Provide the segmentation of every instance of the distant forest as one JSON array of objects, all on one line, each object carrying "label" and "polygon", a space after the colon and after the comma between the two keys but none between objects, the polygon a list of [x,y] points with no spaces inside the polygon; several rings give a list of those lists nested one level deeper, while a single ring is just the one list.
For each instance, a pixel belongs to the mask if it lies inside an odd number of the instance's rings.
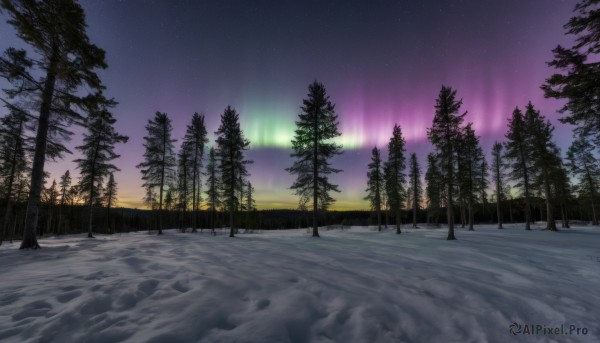
[{"label": "distant forest", "polygon": [[[495,143],[489,160],[471,123],[466,123],[460,93],[451,87],[442,86],[432,109],[436,114],[426,134],[433,148],[422,169],[415,154],[407,154],[401,126],[391,127],[386,160],[379,148],[373,148],[371,163],[364,166],[369,181],[364,186],[372,211],[329,211],[339,187],[330,182],[329,175],[342,172],[330,163],[333,157],[343,153],[343,147],[333,142],[340,135],[338,115],[324,85],[317,80],[309,85],[307,95],[301,104],[291,151],[293,164],[285,170],[296,177],[290,188],[299,197],[298,210],[257,210],[247,166],[253,162],[244,156],[250,144],[240,127],[239,113],[231,106],[224,109],[213,146],[209,150],[204,114],[192,114],[184,137],[173,137],[171,121],[167,113],[158,112],[147,122],[143,160],[138,166],[146,195],[144,199],[149,211],[118,208],[118,184],[114,177],[117,146],[127,143],[128,137],[115,131],[112,110],[118,102],[105,96],[105,87],[97,72],[107,67],[104,50],[93,44],[87,36],[84,10],[76,1],[18,1],[2,0],[2,10],[29,50],[8,47],[0,58],[0,76],[10,84],[1,99],[8,113],[0,119],[0,241],[22,239],[21,248],[39,248],[37,236],[86,232],[91,239],[94,233],[113,233],[137,230],[161,231],[169,228],[196,231],[205,229],[217,234],[219,228],[227,228],[229,235],[273,229],[312,228],[312,236],[319,237],[319,229],[357,225],[376,225],[378,229],[393,227],[399,235],[402,225],[447,225],[449,241],[455,239],[454,227],[459,225],[472,231],[475,223],[490,223],[523,222],[526,230],[536,221],[543,221],[550,232],[569,226],[569,220],[585,221],[598,226],[597,198],[600,169],[598,161],[600,141],[600,62],[600,12],[597,1],[584,0],[575,6],[575,15],[565,26],[567,33],[576,37],[573,47],[555,47],[554,59],[548,64],[556,70],[541,87],[547,97],[564,100],[561,122],[575,125],[572,144],[563,153],[554,140],[552,123],[531,103],[514,110],[508,122],[504,141]],[[82,156],[75,160],[80,177],[75,181],[68,170],[58,179],[50,180],[44,169],[45,161],[63,159],[70,151],[65,145],[75,124],[83,128],[83,143],[75,148]]]}]

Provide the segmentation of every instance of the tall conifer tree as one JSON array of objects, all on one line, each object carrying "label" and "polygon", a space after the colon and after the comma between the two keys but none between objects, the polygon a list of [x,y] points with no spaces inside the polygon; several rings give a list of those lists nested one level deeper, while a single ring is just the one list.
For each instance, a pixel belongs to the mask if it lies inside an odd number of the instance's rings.
[{"label": "tall conifer tree", "polygon": [[296,125],[295,135],[292,141],[293,152],[290,157],[296,158],[294,164],[286,170],[298,177],[291,187],[299,197],[299,208],[305,208],[308,202],[312,201],[313,213],[313,237],[319,237],[317,216],[320,209],[325,211],[334,200],[330,195],[331,192],[339,192],[338,187],[329,181],[328,174],[337,173],[342,170],[332,168],[329,160],[333,157],[342,153],[342,147],[331,140],[341,135],[338,129],[339,122],[335,109],[335,105],[331,102],[323,84],[316,81],[309,85],[307,99],[303,99],[303,103]]}]

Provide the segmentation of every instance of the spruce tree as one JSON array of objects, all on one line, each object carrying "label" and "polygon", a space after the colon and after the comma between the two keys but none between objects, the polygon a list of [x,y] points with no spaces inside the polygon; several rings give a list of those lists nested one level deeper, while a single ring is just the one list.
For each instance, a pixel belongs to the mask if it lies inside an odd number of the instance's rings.
[{"label": "spruce tree", "polygon": [[319,210],[325,211],[334,200],[330,195],[331,192],[339,192],[338,187],[329,181],[328,175],[342,170],[332,168],[329,160],[333,157],[342,153],[342,147],[330,140],[341,135],[338,129],[338,117],[335,111],[335,105],[331,102],[324,85],[316,81],[309,85],[307,99],[304,99],[299,118],[296,122],[296,129],[292,144],[293,153],[291,155],[295,160],[294,164],[285,170],[298,177],[291,187],[299,197],[299,207],[304,208],[312,199],[313,215],[313,237],[319,237],[317,217]]},{"label": "spruce tree", "polygon": [[[150,203],[152,208],[156,207],[158,214],[157,218],[158,234],[162,234],[163,224],[163,203],[165,192],[174,175],[174,170],[176,163],[174,152],[174,144],[175,140],[171,138],[172,128],[170,119],[166,113],[156,112],[155,117],[151,120],[149,120],[146,126],[147,134],[144,138],[145,141],[144,146],[145,150],[144,157],[144,161],[136,166],[140,170],[142,175],[143,185],[146,190],[146,203]],[[155,192],[158,187],[158,202],[156,203]],[[152,206],[153,202],[156,205]]]},{"label": "spruce tree", "polygon": [[112,223],[111,218],[111,210],[117,203],[118,198],[117,195],[118,187],[117,189],[117,184],[114,178],[114,174],[110,172],[108,179],[104,192],[102,199],[103,204],[106,208],[106,214],[108,226],[109,233],[114,233],[115,229]]},{"label": "spruce tree", "polygon": [[545,198],[547,229],[551,231],[557,231],[556,225],[554,219],[554,196],[552,190],[553,179],[557,170],[562,165],[559,149],[552,140],[552,136],[554,129],[550,122],[545,120],[530,102],[527,106],[525,114],[525,125],[529,134],[528,147],[531,151],[533,168],[537,171],[536,176],[537,183]]},{"label": "spruce tree", "polygon": [[502,158],[502,149],[503,147],[501,143],[495,142],[492,149],[492,174],[494,182],[495,191],[496,197],[496,205],[497,215],[498,229],[502,229],[503,227],[502,205],[501,205],[504,200],[504,193],[503,189],[504,181],[504,166]]},{"label": "spruce tree", "polygon": [[460,137],[461,127],[466,112],[462,114],[458,114],[463,100],[456,100],[456,91],[449,87],[442,86],[439,96],[436,100],[435,111],[432,127],[428,129],[427,135],[430,141],[438,151],[445,189],[446,205],[448,228],[448,240],[455,240],[454,229],[454,200],[453,198],[456,179],[454,167],[455,161],[455,152],[457,141]]},{"label": "spruce tree", "polygon": [[437,156],[433,153],[429,153],[427,157],[427,168],[425,176],[426,190],[427,200],[428,222],[433,221],[436,225],[439,224],[439,215],[441,211],[441,202],[442,196],[441,196],[443,184],[442,175],[440,170]]},{"label": "spruce tree", "polygon": [[59,216],[57,228],[58,233],[61,233],[61,231],[67,231],[63,230],[64,220],[64,214],[65,206],[69,204],[70,202],[71,193],[70,193],[72,178],[68,169],[61,177],[59,182],[60,192]]},{"label": "spruce tree", "polygon": [[[193,150],[188,147],[184,142],[178,154],[177,165],[177,179],[178,207],[181,213],[179,222],[181,231],[185,233],[185,223],[186,213],[189,206],[188,203],[190,196],[190,186],[189,181],[195,182],[189,178],[195,179],[191,172],[193,160],[191,155],[192,155]],[[192,191],[191,195],[194,201],[194,192]]]},{"label": "spruce tree", "polygon": [[600,65],[597,61],[600,57],[600,0],[580,0],[574,8],[575,15],[564,26],[566,33],[574,38],[574,43],[569,49],[558,45],[553,51],[554,59],[547,64],[560,72],[549,77],[542,87],[546,97],[566,100],[560,112],[567,115],[560,120],[565,123],[576,125],[576,131],[581,135],[595,137],[597,148],[600,143]]},{"label": "spruce tree", "polygon": [[460,145],[463,159],[459,165],[459,174],[457,178],[462,192],[464,194],[467,205],[468,217],[468,228],[470,231],[474,230],[474,203],[481,194],[481,188],[485,183],[485,177],[488,171],[481,168],[484,160],[484,155],[479,143],[479,139],[472,128],[472,123],[470,123],[463,128]]},{"label": "spruce tree", "polygon": [[202,169],[205,146],[208,143],[207,132],[205,125],[205,118],[203,114],[194,113],[191,123],[187,127],[186,133],[184,139],[184,144],[191,154],[190,160],[191,170],[191,175],[190,175],[192,183],[191,187],[193,216],[192,221],[192,232],[197,232],[197,218],[200,205],[201,184],[201,169]]},{"label": "spruce tree", "polygon": [[404,157],[406,143],[401,130],[400,126],[396,124],[393,129],[392,137],[388,143],[388,159],[386,163],[388,172],[386,180],[385,180],[388,191],[388,200],[391,208],[395,211],[396,221],[396,233],[401,234],[401,208],[406,196],[405,187],[405,180],[406,176],[404,172],[406,165],[405,155]]},{"label": "spruce tree", "polygon": [[371,161],[368,165],[367,179],[367,187],[366,191],[368,194],[365,198],[365,200],[369,200],[371,207],[376,213],[377,219],[378,231],[381,231],[381,215],[382,197],[382,193],[384,190],[384,177],[382,169],[382,163],[379,149],[375,146],[372,150],[372,154]]},{"label": "spruce tree", "polygon": [[577,135],[568,150],[566,155],[568,163],[567,164],[573,175],[580,181],[579,186],[580,194],[585,195],[589,197],[592,214],[592,225],[599,225],[596,209],[598,188],[600,181],[600,167],[594,153],[594,147],[584,135]]},{"label": "spruce tree", "polygon": [[247,219],[246,217],[247,227],[247,231],[251,231],[252,213],[256,211],[256,202],[254,198],[255,189],[254,188],[250,181],[247,181],[245,189],[246,189],[245,196],[245,200]]},{"label": "spruce tree", "polygon": [[0,119],[0,180],[3,192],[3,199],[5,204],[4,215],[0,224],[0,245],[2,244],[12,215],[12,211],[15,197],[17,180],[24,177],[28,169],[26,152],[28,146],[25,134],[25,126],[27,122],[27,115],[20,111],[13,110],[7,115]]},{"label": "spruce tree", "polygon": [[206,177],[207,175],[206,184],[207,189],[206,192],[210,214],[210,228],[212,233],[215,234],[215,216],[217,208],[220,206],[220,195],[219,191],[221,188],[218,170],[216,155],[214,148],[210,148],[209,152],[208,161],[206,168]]},{"label": "spruce tree", "polygon": [[412,208],[413,212],[413,228],[417,228],[417,219],[419,207],[421,200],[422,193],[421,176],[421,172],[417,157],[415,152],[410,155],[409,170],[409,176],[411,187]]},{"label": "spruce tree", "polygon": [[515,186],[520,190],[525,202],[525,230],[530,230],[531,216],[532,171],[532,151],[529,145],[529,133],[524,116],[518,106],[513,112],[508,124],[508,131],[505,136],[507,140],[505,144],[505,151],[504,158],[507,162],[509,169],[508,178],[516,182]]},{"label": "spruce tree", "polygon": [[240,187],[239,178],[243,175],[247,175],[246,165],[253,162],[244,158],[244,151],[248,149],[250,142],[244,138],[243,131],[240,129],[239,116],[235,110],[228,106],[221,116],[221,123],[217,131],[215,132],[217,149],[216,154],[218,157],[223,199],[227,205],[229,213],[230,237],[234,237],[234,213],[240,200],[236,197]]},{"label": "spruce tree", "polygon": [[8,104],[13,108],[17,108],[21,103],[36,104],[38,113],[35,117],[36,122],[36,134],[30,185],[25,218],[24,234],[21,249],[32,248],[39,248],[36,236],[41,190],[42,192],[46,156],[54,149],[54,153],[60,153],[64,146],[48,144],[49,134],[54,129],[55,134],[61,136],[69,136],[70,132],[60,125],[69,125],[72,121],[81,122],[83,107],[94,101],[94,96],[87,96],[86,91],[93,93],[104,88],[95,70],[107,68],[104,51],[90,42],[87,36],[84,12],[80,5],[71,0],[49,1],[2,0],[1,6],[10,18],[8,22],[16,29],[18,37],[30,46],[36,56],[30,58],[25,51],[9,48],[0,59],[0,76],[7,79],[14,87],[7,90],[8,98],[17,100]]},{"label": "spruce tree", "polygon": [[[85,119],[85,124],[87,131],[84,135],[83,144],[75,148],[82,153],[83,157],[75,160],[80,173],[79,183],[81,194],[87,197],[87,203],[89,208],[88,227],[88,237],[93,238],[92,230],[93,212],[93,208],[95,199],[101,197],[101,191],[98,187],[112,172],[120,170],[111,162],[120,156],[114,152],[116,143],[126,143],[129,137],[121,135],[115,131],[114,124],[116,121],[108,110],[108,108],[114,106],[114,101],[103,99],[94,103],[94,106],[89,108],[89,116]],[[100,106],[95,106],[99,103],[103,104]],[[103,98],[101,94],[97,96]]]}]

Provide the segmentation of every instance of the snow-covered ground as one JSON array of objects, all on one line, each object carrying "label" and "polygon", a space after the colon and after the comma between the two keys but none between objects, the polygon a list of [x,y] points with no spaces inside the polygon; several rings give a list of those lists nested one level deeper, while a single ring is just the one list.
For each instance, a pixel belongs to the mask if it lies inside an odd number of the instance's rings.
[{"label": "snow-covered ground", "polygon": [[[600,342],[600,228],[582,226],[556,233],[541,230],[525,231],[518,225],[508,225],[501,231],[491,226],[477,226],[474,232],[457,230],[457,241],[445,241],[446,229],[406,229],[399,237],[390,230],[379,233],[372,228],[354,227],[349,230],[322,231],[322,239],[310,238],[306,230],[298,230],[242,234],[233,239],[224,234],[213,237],[207,232],[197,234],[168,231],[160,237],[143,232],[86,239],[84,235],[42,239],[40,251],[19,251],[17,243],[0,246],[0,341],[15,342],[420,342],[530,342],[535,341]],[[531,325],[549,328],[560,327],[567,333],[574,327],[580,328],[580,335],[522,335]],[[515,337],[508,328],[515,322],[522,327]]]}]

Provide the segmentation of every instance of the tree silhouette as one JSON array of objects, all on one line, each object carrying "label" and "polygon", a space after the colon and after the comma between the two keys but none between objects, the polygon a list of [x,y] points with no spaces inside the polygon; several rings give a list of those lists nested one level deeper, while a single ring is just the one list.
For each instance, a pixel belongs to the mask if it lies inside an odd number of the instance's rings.
[{"label": "tree silhouette", "polygon": [[247,174],[246,165],[253,162],[244,158],[244,151],[248,149],[250,142],[244,138],[243,131],[240,129],[239,116],[235,110],[228,106],[221,116],[221,125],[215,133],[217,149],[216,154],[219,160],[219,168],[221,176],[222,196],[228,207],[230,228],[230,237],[234,237],[234,215],[239,199],[237,199],[237,192],[240,186],[239,180],[240,176]]},{"label": "tree silhouette", "polygon": [[5,206],[4,215],[0,224],[0,245],[2,244],[12,215],[13,201],[16,197],[17,184],[17,180],[24,177],[28,169],[26,151],[28,147],[27,141],[25,135],[25,125],[27,122],[27,116],[24,112],[18,111],[13,109],[8,115],[0,119],[0,180],[4,194],[3,198]]},{"label": "tree silhouette", "polygon": [[404,171],[406,164],[404,153],[405,153],[405,140],[399,125],[395,125],[393,129],[393,133],[388,144],[388,159],[386,163],[387,174],[385,180],[388,191],[388,200],[390,207],[396,212],[396,233],[401,234],[401,208],[406,195],[405,194],[405,176]]},{"label": "tree silhouette", "polygon": [[86,196],[89,209],[88,226],[88,237],[93,239],[92,229],[94,200],[102,195],[99,186],[103,183],[104,179],[119,169],[111,162],[120,156],[114,152],[115,144],[120,143],[126,143],[129,138],[116,132],[113,125],[116,121],[107,108],[116,105],[113,101],[105,99],[101,94],[97,94],[99,99],[93,103],[93,107],[89,108],[89,116],[85,119],[85,124],[87,131],[84,135],[83,144],[75,148],[82,152],[83,158],[77,159],[75,161],[80,172],[80,177],[79,184],[81,193]]},{"label": "tree silhouette", "polygon": [[496,198],[497,219],[498,223],[498,229],[502,229],[503,227],[502,205],[501,205],[504,200],[504,193],[503,189],[504,179],[504,165],[502,159],[502,149],[503,147],[501,143],[495,142],[492,149],[492,174],[494,183]]},{"label": "tree silhouette", "polygon": [[532,151],[529,145],[528,131],[526,126],[525,119],[520,109],[517,107],[513,112],[508,124],[508,131],[506,135],[507,140],[505,144],[506,151],[504,157],[507,161],[509,168],[509,178],[516,182],[515,186],[520,189],[525,201],[525,230],[530,230],[531,217],[532,167]]},{"label": "tree silhouette", "polygon": [[106,208],[106,214],[109,232],[114,234],[114,227],[111,221],[111,209],[116,205],[118,200],[117,193],[118,189],[117,184],[114,178],[114,174],[110,172],[108,179],[104,192],[102,200],[103,203]]},{"label": "tree silhouette", "polygon": [[201,183],[201,174],[205,145],[208,143],[207,132],[205,125],[205,116],[194,112],[191,123],[187,128],[186,133],[183,140],[185,148],[190,152],[191,177],[192,183],[192,210],[194,213],[192,221],[192,232],[197,232],[197,218],[200,205]]},{"label": "tree silhouette", "polygon": [[381,231],[381,215],[382,197],[382,193],[384,190],[384,177],[382,169],[382,163],[379,149],[375,146],[372,150],[372,154],[371,161],[368,165],[367,179],[367,187],[366,191],[368,194],[364,199],[369,200],[372,210],[376,211],[377,219],[378,231]]},{"label": "tree silhouette", "polygon": [[429,153],[427,157],[427,168],[425,176],[428,211],[428,221],[433,220],[436,225],[439,223],[439,215],[441,211],[442,190],[443,184],[442,175],[441,173],[437,156],[433,153]]},{"label": "tree silhouette", "polygon": [[331,183],[328,178],[329,174],[342,171],[331,167],[329,159],[342,153],[341,146],[330,140],[341,135],[338,129],[338,118],[335,112],[335,105],[331,102],[323,84],[316,81],[309,85],[307,98],[303,100],[303,104],[296,125],[295,135],[292,141],[293,152],[290,157],[295,158],[295,162],[287,171],[297,176],[291,187],[299,197],[299,207],[304,208],[312,199],[313,215],[313,237],[319,237],[317,217],[319,210],[325,211],[334,200],[330,195],[332,191],[339,192],[338,186]]},{"label": "tree silhouette", "polygon": [[[107,68],[104,51],[89,42],[86,32],[85,14],[80,5],[71,0],[55,1],[33,1],[3,0],[1,5],[10,18],[8,22],[16,29],[18,37],[31,46],[36,56],[32,58],[28,57],[26,51],[9,48],[0,59],[0,75],[8,80],[13,86],[7,93],[9,99],[21,98],[25,104],[38,104],[37,129],[29,194],[26,213],[23,239],[20,249],[39,248],[36,236],[40,199],[43,183],[45,158],[49,151],[60,146],[48,144],[49,133],[53,126],[57,135],[68,136],[68,131],[59,129],[59,122],[67,124],[81,119],[80,107],[94,100],[93,96],[89,97],[85,95],[85,89],[93,93],[104,88],[95,72],[99,68]],[[10,108],[18,108],[19,101],[8,104]]]},{"label": "tree silhouette", "polygon": [[206,192],[210,214],[210,228],[212,233],[215,234],[215,216],[217,208],[220,206],[220,193],[219,191],[221,188],[218,170],[216,155],[214,148],[210,148],[209,152],[208,161],[206,169],[206,173],[207,177],[206,182],[207,189]]},{"label": "tree silhouette", "polygon": [[548,78],[542,87],[546,97],[567,100],[559,112],[568,114],[559,120],[563,122],[576,125],[578,133],[584,136],[593,136],[596,140],[596,146],[600,145],[600,84],[600,65],[597,61],[600,56],[600,10],[598,0],[581,0],[575,7],[576,15],[570,19],[564,27],[568,34],[575,37],[575,42],[572,47],[566,48],[559,45],[553,50],[554,58],[548,65],[560,71]]},{"label": "tree silhouette", "polygon": [[428,138],[437,150],[439,154],[440,162],[442,169],[443,181],[445,185],[446,206],[448,225],[448,240],[455,240],[454,229],[454,210],[453,195],[455,184],[455,173],[454,166],[457,141],[460,137],[461,127],[466,112],[462,114],[458,114],[463,100],[456,100],[456,91],[449,87],[442,86],[440,93],[436,100],[435,111],[436,109],[432,127],[427,130]]},{"label": "tree silhouette", "polygon": [[417,228],[417,219],[418,211],[420,207],[419,205],[421,201],[422,192],[421,177],[421,170],[417,158],[416,153],[412,153],[410,156],[409,167],[409,176],[411,187],[411,194],[413,214],[413,228]]},{"label": "tree silhouette", "polygon": [[147,134],[144,138],[145,141],[144,146],[145,150],[144,157],[144,161],[136,166],[140,170],[142,175],[143,185],[146,189],[146,202],[152,205],[155,201],[155,188],[159,187],[158,194],[158,202],[157,206],[158,214],[158,235],[162,234],[163,216],[163,202],[166,185],[169,184],[174,175],[174,170],[176,162],[173,150],[175,140],[171,138],[172,127],[170,119],[166,113],[156,112],[155,117],[151,120],[149,120],[146,126]]},{"label": "tree silhouette", "polygon": [[592,213],[592,225],[598,225],[598,220],[596,212],[598,185],[600,181],[600,168],[597,160],[593,153],[594,148],[585,136],[580,134],[575,139],[572,143],[567,152],[567,165],[575,177],[580,180],[580,193],[589,196]]}]

